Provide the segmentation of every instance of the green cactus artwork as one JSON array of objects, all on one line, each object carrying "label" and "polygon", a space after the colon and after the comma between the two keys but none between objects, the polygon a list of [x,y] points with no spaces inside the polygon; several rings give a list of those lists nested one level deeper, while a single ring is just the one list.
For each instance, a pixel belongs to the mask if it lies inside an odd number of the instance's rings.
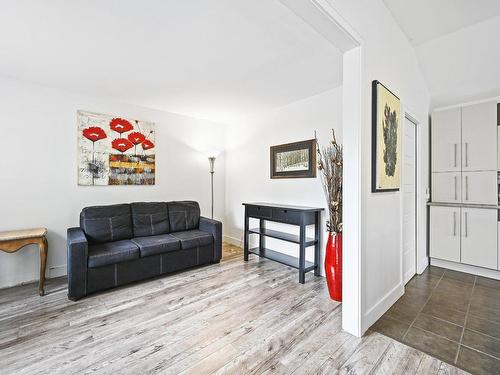
[{"label": "green cactus artwork", "polygon": [[395,175],[398,154],[397,156],[398,128],[398,122],[396,110],[392,110],[386,103],[384,110],[384,115],[382,120],[383,134],[384,143],[385,147],[384,149],[383,160],[385,164],[385,171],[386,175],[392,177]]}]

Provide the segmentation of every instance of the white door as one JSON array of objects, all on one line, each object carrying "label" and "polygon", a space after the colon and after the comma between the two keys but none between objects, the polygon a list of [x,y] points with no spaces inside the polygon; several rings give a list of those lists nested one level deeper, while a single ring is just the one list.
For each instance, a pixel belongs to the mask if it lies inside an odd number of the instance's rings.
[{"label": "white door", "polygon": [[497,170],[497,106],[495,102],[489,102],[463,107],[462,110],[462,170],[465,171]]},{"label": "white door", "polygon": [[462,172],[462,199],[463,203],[476,204],[487,204],[497,206],[498,204],[497,179],[497,171],[483,171],[479,172]]},{"label": "white door", "polygon": [[430,257],[440,259],[456,262],[460,262],[460,207],[430,206]]},{"label": "white door", "polygon": [[461,180],[461,172],[438,172],[436,173],[432,173],[432,201],[440,203],[461,203],[462,199]]},{"label": "white door", "polygon": [[403,280],[405,284],[415,275],[416,271],[416,138],[416,125],[410,119],[405,118],[404,128],[402,177],[403,213]]},{"label": "white door", "polygon": [[462,150],[461,127],[461,108],[455,108],[453,109],[434,112],[432,116],[432,129],[431,133],[432,147],[432,172],[448,172],[461,170],[461,154]]},{"label": "white door", "polygon": [[497,209],[462,208],[462,222],[461,255],[461,263],[493,269],[497,269]]}]

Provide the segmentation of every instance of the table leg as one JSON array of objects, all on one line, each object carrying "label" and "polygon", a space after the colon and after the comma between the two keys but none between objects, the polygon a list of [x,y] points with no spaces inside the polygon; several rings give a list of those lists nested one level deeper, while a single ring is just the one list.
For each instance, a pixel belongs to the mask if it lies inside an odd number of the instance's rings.
[{"label": "table leg", "polygon": [[315,241],[316,239],[314,254],[314,262],[315,266],[314,275],[316,276],[320,276],[320,255],[321,233],[321,211],[317,211],[315,217]]},{"label": "table leg", "polygon": [[299,283],[304,284],[305,282],[305,226],[301,224],[300,229],[300,234],[299,239],[300,237],[299,252]]},{"label": "table leg", "polygon": [[47,259],[48,247],[47,238],[43,237],[42,241],[39,245],[40,257],[40,269],[39,290],[39,295],[42,296],[45,294],[44,288],[45,282],[45,276]]},{"label": "table leg", "polygon": [[247,206],[245,206],[245,210],[244,235],[244,261],[248,261],[249,255],[249,229],[249,218],[247,212]]},{"label": "table leg", "polygon": [[[259,234],[259,247],[260,251],[264,250],[266,246],[265,245],[265,236],[261,234]],[[259,222],[259,226],[261,233],[262,233],[265,228],[265,221],[264,219],[260,219]]]}]

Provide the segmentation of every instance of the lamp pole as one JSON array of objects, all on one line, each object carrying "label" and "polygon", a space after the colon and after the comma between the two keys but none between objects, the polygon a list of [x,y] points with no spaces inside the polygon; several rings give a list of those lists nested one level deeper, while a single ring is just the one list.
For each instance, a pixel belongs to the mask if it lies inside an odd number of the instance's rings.
[{"label": "lamp pole", "polygon": [[214,175],[215,169],[214,171],[215,162],[216,158],[213,156],[208,158],[209,162],[209,171],[211,175],[211,219],[213,219],[214,207],[214,187],[213,183],[214,179]]}]

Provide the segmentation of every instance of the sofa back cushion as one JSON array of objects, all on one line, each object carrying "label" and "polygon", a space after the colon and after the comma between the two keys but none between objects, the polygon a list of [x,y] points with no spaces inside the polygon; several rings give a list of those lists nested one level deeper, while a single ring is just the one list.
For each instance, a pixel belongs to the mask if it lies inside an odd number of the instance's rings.
[{"label": "sofa back cushion", "polygon": [[135,203],[131,203],[131,211],[134,237],[140,237],[156,235],[169,233],[170,229],[167,203],[163,202],[139,202]]},{"label": "sofa back cushion", "polygon": [[198,203],[194,201],[176,201],[172,202],[168,202],[168,211],[170,226],[170,231],[175,232],[184,231],[194,229],[198,229],[199,225],[200,215],[200,208]]},{"label": "sofa back cushion", "polygon": [[116,204],[118,205],[99,206],[85,207],[80,214],[80,226],[85,233],[90,243],[98,243],[130,239],[133,235],[130,208],[130,204]]}]

